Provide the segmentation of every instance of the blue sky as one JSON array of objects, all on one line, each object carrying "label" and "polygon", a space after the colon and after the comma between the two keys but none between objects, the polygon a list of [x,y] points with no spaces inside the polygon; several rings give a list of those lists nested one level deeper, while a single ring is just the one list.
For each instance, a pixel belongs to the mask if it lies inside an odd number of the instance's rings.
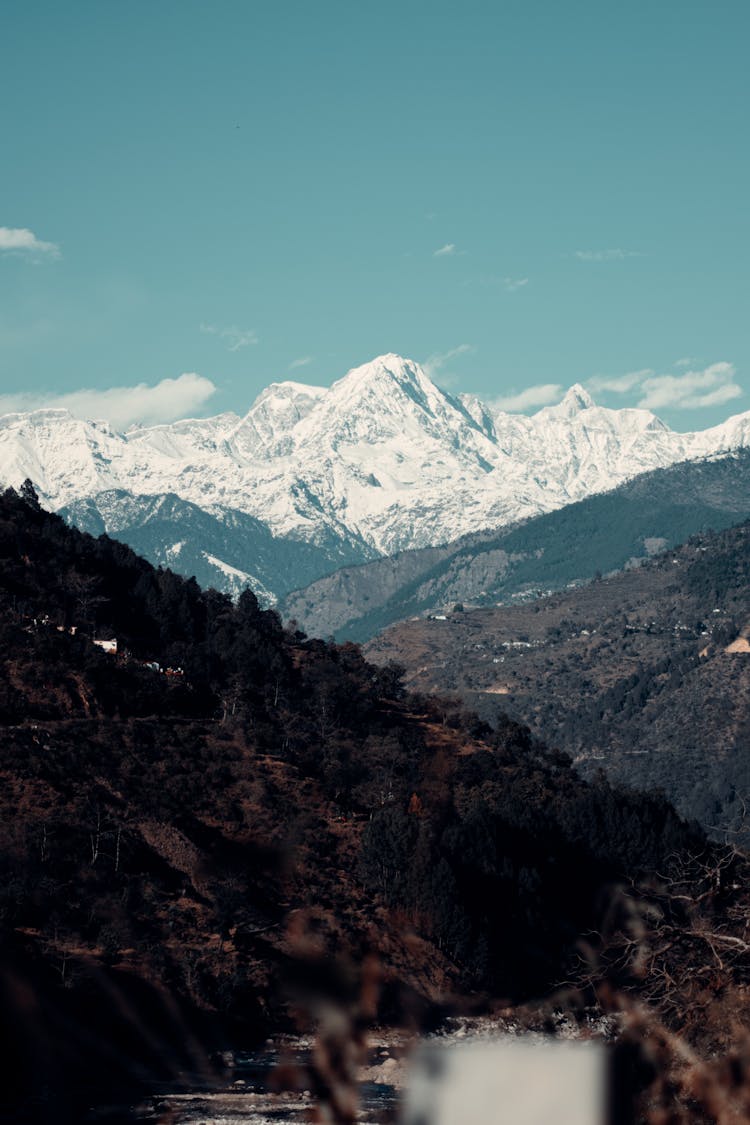
[{"label": "blue sky", "polygon": [[596,387],[596,398],[610,406],[647,402],[676,429],[699,428],[750,407],[749,289],[750,95],[746,54],[750,17],[747,0],[613,3],[607,0],[359,3],[160,0],[39,2],[8,0],[3,8],[0,197],[0,407],[39,403],[71,392],[155,384],[198,373],[160,390],[163,415],[244,411],[266,383],[286,377],[324,384],[377,354],[392,350],[429,363],[437,382],[530,409],[577,380]]}]

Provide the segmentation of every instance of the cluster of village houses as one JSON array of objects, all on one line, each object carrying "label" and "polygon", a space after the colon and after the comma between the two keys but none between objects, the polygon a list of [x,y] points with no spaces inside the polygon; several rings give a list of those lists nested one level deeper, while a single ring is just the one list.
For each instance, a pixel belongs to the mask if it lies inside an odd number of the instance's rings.
[{"label": "cluster of village houses", "polygon": [[[181,677],[185,674],[181,667],[164,667],[158,662],[154,660],[142,660],[138,663],[155,672],[171,677]],[[99,638],[91,638],[94,645],[109,655],[118,655],[118,638],[103,639]],[[51,627],[54,623],[47,614],[40,617],[31,619],[34,627]],[[80,631],[77,625],[66,626],[58,624],[54,626],[58,632],[65,632],[74,636]]]},{"label": "cluster of village houses", "polygon": [[[139,662],[145,667],[155,672],[159,673],[172,677],[180,677],[184,675],[184,670],[180,667],[175,668],[170,666],[164,667],[157,661],[149,660]],[[107,639],[101,639],[93,638],[93,644],[98,647],[104,652],[111,655],[118,655],[118,642],[117,638]]]}]

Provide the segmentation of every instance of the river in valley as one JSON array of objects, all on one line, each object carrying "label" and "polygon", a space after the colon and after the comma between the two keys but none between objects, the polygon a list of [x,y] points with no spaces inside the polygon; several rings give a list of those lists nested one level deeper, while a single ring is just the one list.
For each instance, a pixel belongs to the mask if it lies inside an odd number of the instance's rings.
[{"label": "river in valley", "polygon": [[[604,1044],[612,1035],[615,1026],[605,1019],[582,1029],[562,1018],[554,1035],[486,1021],[463,1021],[423,1040],[393,1033],[384,1038],[372,1037],[366,1065],[359,1071],[359,1122],[382,1125],[398,1121],[404,1125],[493,1125],[533,1125],[554,1120],[561,1125],[602,1125],[606,1066]],[[155,1096],[137,1110],[137,1119],[149,1125],[292,1125],[305,1122],[334,1122],[304,1083],[310,1072],[311,1044],[306,1039],[268,1046],[258,1054],[237,1054],[229,1075],[221,1087]],[[282,1082],[288,1089],[277,1093]]]}]

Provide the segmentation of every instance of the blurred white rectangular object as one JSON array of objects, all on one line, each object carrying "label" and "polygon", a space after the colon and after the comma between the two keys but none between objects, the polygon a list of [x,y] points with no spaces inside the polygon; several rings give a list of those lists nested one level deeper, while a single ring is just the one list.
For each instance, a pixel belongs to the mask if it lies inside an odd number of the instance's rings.
[{"label": "blurred white rectangular object", "polygon": [[605,1125],[605,1052],[601,1044],[589,1041],[562,1041],[534,1036],[528,1039],[506,1038],[457,1044],[429,1043],[415,1055],[403,1105],[402,1125]]}]

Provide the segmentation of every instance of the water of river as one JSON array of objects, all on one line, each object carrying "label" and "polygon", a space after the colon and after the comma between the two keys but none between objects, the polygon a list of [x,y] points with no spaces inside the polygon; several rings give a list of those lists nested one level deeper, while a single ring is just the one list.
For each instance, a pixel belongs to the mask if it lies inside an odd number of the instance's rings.
[{"label": "water of river", "polygon": [[[274,1048],[255,1054],[238,1054],[231,1076],[223,1087],[155,1096],[137,1110],[137,1118],[146,1125],[235,1125],[294,1125],[309,1121],[314,1100],[308,1091],[278,1093],[273,1090],[273,1073],[281,1060],[281,1053]],[[385,1125],[395,1119],[400,1092],[394,1086],[381,1082],[366,1081],[360,1084],[360,1121],[369,1125]],[[304,1047],[294,1051],[294,1061],[302,1067],[307,1061],[308,1049]],[[372,1063],[383,1061],[373,1052]],[[288,1057],[288,1050],[284,1049],[284,1058]]]}]

